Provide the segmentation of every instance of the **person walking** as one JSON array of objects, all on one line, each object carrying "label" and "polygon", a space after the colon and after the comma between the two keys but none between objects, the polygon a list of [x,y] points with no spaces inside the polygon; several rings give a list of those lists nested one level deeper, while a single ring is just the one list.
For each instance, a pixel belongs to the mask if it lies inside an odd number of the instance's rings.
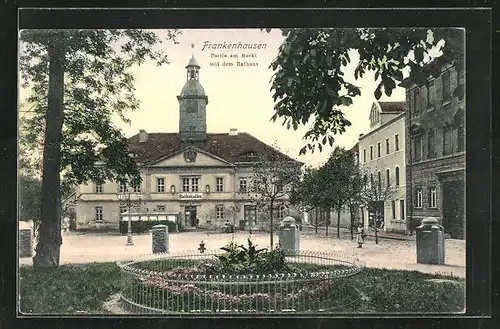
[{"label": "person walking", "polygon": [[365,235],[364,229],[360,223],[357,228],[357,238],[358,248],[362,248],[366,234]]}]

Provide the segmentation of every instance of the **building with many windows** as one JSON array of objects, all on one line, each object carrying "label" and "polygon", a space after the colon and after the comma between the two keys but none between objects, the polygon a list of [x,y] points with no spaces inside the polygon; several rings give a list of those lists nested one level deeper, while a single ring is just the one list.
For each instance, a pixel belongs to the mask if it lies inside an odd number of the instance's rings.
[{"label": "building with many windows", "polygon": [[405,79],[400,86],[406,87],[406,99],[408,106],[408,110],[406,114],[406,137],[411,145],[407,153],[407,189],[412,192],[407,194],[408,214],[415,227],[424,217],[438,217],[447,232],[454,238],[463,238],[464,234],[465,216],[464,210],[465,198],[465,157],[464,120],[465,105],[464,100],[454,96],[453,92],[457,86],[464,84],[464,69],[458,70],[453,66],[449,65],[441,68],[441,73],[436,79],[430,74],[422,86],[410,78]]},{"label": "building with many windows", "polygon": [[[405,222],[406,210],[405,196],[406,192],[405,143],[405,102],[379,102],[375,101],[372,105],[370,113],[370,132],[360,135],[358,145],[358,162],[367,182],[372,185],[377,184],[380,190],[384,192],[374,202],[380,202],[383,209],[384,222],[378,223],[379,228],[383,228],[387,232],[405,232],[406,227]],[[371,224],[369,211],[364,207],[361,211],[361,220],[367,229]]]},{"label": "building with many windows", "polygon": [[[130,187],[112,182],[105,182],[102,186],[90,183],[78,186],[76,193],[77,199],[75,207],[78,227],[82,228],[92,224],[104,222],[116,225],[127,208],[118,203],[118,194],[130,190],[142,194],[142,204],[131,212],[146,213],[179,214],[183,225],[189,227],[208,227],[221,225],[226,221],[234,222],[237,227],[244,221],[246,228],[260,229],[264,224],[262,218],[247,192],[252,174],[252,169],[261,157],[285,158],[291,165],[301,167],[301,163],[289,157],[247,133],[231,129],[229,133],[207,133],[206,119],[208,98],[199,80],[200,66],[193,56],[186,67],[187,71],[187,80],[178,97],[180,116],[178,133],[148,133],[143,130],[129,139],[129,148],[140,168],[142,179],[141,186]],[[288,199],[277,200],[280,205],[276,211],[276,218],[280,219],[287,215],[287,207]]]}]

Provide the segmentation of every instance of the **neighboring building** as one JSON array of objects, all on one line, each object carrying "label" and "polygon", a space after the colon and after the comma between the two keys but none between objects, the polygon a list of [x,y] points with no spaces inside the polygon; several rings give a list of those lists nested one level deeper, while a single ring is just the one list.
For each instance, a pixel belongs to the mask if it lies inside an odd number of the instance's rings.
[{"label": "neighboring building", "polygon": [[457,86],[464,83],[464,69],[458,71],[450,65],[441,68],[441,75],[435,78],[429,74],[425,85],[417,85],[415,81],[409,78],[403,81],[400,85],[406,88],[406,98],[408,106],[406,117],[406,139],[411,142],[411,147],[407,153],[407,184],[408,190],[413,192],[407,194],[408,214],[414,227],[424,217],[438,217],[447,232],[454,238],[464,238],[465,215],[464,211],[465,197],[465,155],[464,120],[465,102],[452,95]]},{"label": "neighboring building", "polygon": [[[140,168],[142,176],[142,184],[133,188],[134,192],[140,192],[142,196],[142,206],[131,211],[135,213],[146,213],[179,214],[183,225],[189,227],[210,227],[219,226],[228,220],[238,225],[244,220],[246,228],[262,229],[266,224],[246,192],[249,185],[253,167],[261,156],[283,158],[293,166],[301,166],[301,163],[287,156],[247,133],[240,133],[234,128],[228,133],[207,133],[206,114],[208,98],[199,80],[199,65],[193,56],[186,67],[187,71],[187,80],[178,98],[180,111],[179,133],[148,133],[143,130],[129,139],[129,148]],[[113,182],[107,182],[102,185],[84,184],[77,187],[78,200],[76,206],[77,223],[79,228],[85,228],[91,224],[107,222],[116,225],[127,208],[119,205],[118,194],[130,188]],[[288,214],[287,208],[288,198],[281,200],[275,218],[279,219]]]},{"label": "neighboring building", "polygon": [[[389,190],[388,197],[376,201],[383,202],[384,222],[380,223],[385,232],[405,232],[406,205],[405,200],[406,189],[405,128],[405,102],[373,102],[370,114],[370,132],[360,135],[358,144],[359,153],[358,157],[360,168],[364,174],[366,179],[369,183],[380,184],[382,191]],[[367,229],[370,224],[368,211],[365,207],[361,212],[361,220]]]}]

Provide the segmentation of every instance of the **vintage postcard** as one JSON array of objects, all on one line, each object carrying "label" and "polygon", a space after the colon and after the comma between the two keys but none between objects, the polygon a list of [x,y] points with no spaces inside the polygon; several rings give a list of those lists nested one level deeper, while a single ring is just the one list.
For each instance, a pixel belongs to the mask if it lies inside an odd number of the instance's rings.
[{"label": "vintage postcard", "polygon": [[95,30],[21,30],[19,36],[19,311],[22,316],[51,315],[230,315],[434,313],[462,314],[465,310],[465,57],[465,28],[395,28]]}]

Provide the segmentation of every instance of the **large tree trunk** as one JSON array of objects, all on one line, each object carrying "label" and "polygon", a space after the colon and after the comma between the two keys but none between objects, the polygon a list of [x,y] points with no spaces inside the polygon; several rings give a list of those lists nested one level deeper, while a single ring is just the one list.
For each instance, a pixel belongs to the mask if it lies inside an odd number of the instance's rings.
[{"label": "large tree trunk", "polygon": [[319,233],[318,232],[318,209],[316,206],[315,211],[315,234]]},{"label": "large tree trunk", "polygon": [[350,233],[351,239],[352,241],[354,237],[353,234],[354,217],[353,211],[354,212],[353,208],[351,206],[350,209]]},{"label": "large tree trunk", "polygon": [[49,61],[49,74],[48,103],[46,115],[46,123],[43,156],[43,167],[41,197],[41,222],[39,228],[39,237],[33,262],[33,267],[59,267],[60,247],[62,243],[61,230],[61,220],[60,216],[61,210],[60,181],[61,151],[62,127],[64,118],[63,107],[64,79],[64,69],[65,53],[64,40],[62,35],[56,35],[49,43],[48,47]]},{"label": "large tree trunk", "polygon": [[325,229],[326,233],[325,231],[326,236],[328,236],[329,218],[330,219],[329,213],[329,209],[328,212],[326,210],[324,214],[325,218]]},{"label": "large tree trunk", "polygon": [[274,248],[273,233],[274,235],[273,228],[273,219],[274,207],[274,203],[275,202],[271,201],[270,206],[271,206],[270,217],[270,250],[273,250]]},{"label": "large tree trunk", "polygon": [[341,208],[339,207],[337,211],[337,237],[340,238],[340,220],[341,212]]}]

